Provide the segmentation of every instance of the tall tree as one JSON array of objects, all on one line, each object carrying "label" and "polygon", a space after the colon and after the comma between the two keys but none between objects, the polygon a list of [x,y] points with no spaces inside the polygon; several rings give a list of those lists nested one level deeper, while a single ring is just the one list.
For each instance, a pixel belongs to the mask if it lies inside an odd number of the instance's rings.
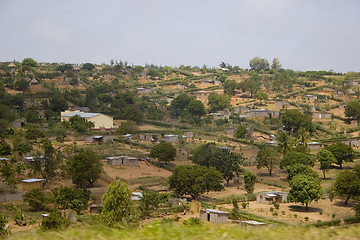
[{"label": "tall tree", "polygon": [[77,185],[78,187],[82,187],[93,186],[94,182],[98,179],[100,174],[103,171],[101,159],[97,153],[89,149],[88,150],[82,151],[73,156],[68,162],[68,168],[71,175],[73,183]]},{"label": "tall tree", "polygon": [[342,170],[342,165],[344,161],[347,162],[352,162],[354,158],[354,151],[352,147],[345,144],[341,142],[337,142],[339,143],[332,144],[325,147],[325,149],[331,152],[335,158],[336,160],[336,164],[338,164]]},{"label": "tall tree", "polygon": [[156,145],[151,149],[150,156],[158,159],[159,162],[163,162],[166,164],[171,161],[174,161],[176,155],[176,151],[175,147],[170,143],[162,142]]},{"label": "tall tree", "polygon": [[320,169],[323,173],[324,180],[326,178],[325,174],[331,166],[332,164],[336,162],[336,160],[332,153],[329,151],[325,149],[321,149],[317,154],[317,158],[320,164]]},{"label": "tall tree", "polygon": [[170,189],[173,189],[175,193],[181,196],[187,194],[196,199],[201,195],[206,192],[213,191],[219,191],[223,188],[221,184],[221,181],[223,178],[222,174],[213,167],[208,168],[204,166],[195,165],[191,166],[187,165],[180,165],[174,170],[172,175],[168,179]]},{"label": "tall tree", "polygon": [[286,110],[281,116],[282,123],[284,124],[285,128],[286,131],[296,133],[300,128],[304,128],[308,132],[311,128],[312,121],[310,116],[307,115],[300,112],[299,110],[295,109],[289,109],[291,110]]},{"label": "tall tree", "polygon": [[269,64],[267,60],[266,59],[258,58],[260,57],[255,57],[251,59],[249,64],[251,68],[251,70],[257,71],[258,72],[262,70],[268,70],[269,68]]},{"label": "tall tree", "polygon": [[284,169],[289,166],[291,166],[297,164],[301,164],[313,167],[315,164],[315,159],[311,157],[312,156],[301,152],[292,151],[284,155],[280,162],[280,166],[283,170]]},{"label": "tall tree", "polygon": [[278,70],[282,68],[280,67],[282,67],[278,58],[274,58],[272,62],[271,68],[275,70]]},{"label": "tall tree", "polygon": [[255,173],[247,171],[244,175],[244,179],[245,189],[248,194],[250,194],[254,192],[254,186],[256,182],[256,177]]},{"label": "tall tree", "polygon": [[291,199],[292,199],[296,202],[300,202],[306,205],[306,209],[308,209],[308,204],[315,200],[315,201],[319,199],[322,195],[323,191],[320,185],[320,180],[307,175],[299,174],[295,176],[294,176],[290,182],[289,183],[291,190],[289,191],[289,195]]},{"label": "tall tree", "polygon": [[280,154],[274,148],[270,147],[263,147],[265,148],[261,148],[258,153],[256,159],[257,168],[263,168],[263,167],[267,168],[268,171],[270,176],[272,175],[272,170],[273,172],[274,167],[278,165],[280,161]]},{"label": "tall tree", "polygon": [[346,170],[338,173],[336,177],[335,183],[331,186],[330,192],[331,194],[331,198],[337,196],[345,199],[345,205],[347,204],[348,200],[358,197],[360,194],[360,179],[356,172],[350,170]]},{"label": "tall tree", "polygon": [[360,118],[360,102],[358,100],[355,100],[348,102],[345,107],[345,116],[349,118],[353,118],[359,120]]},{"label": "tall tree", "polygon": [[224,94],[226,94],[231,97],[232,96],[236,93],[236,91],[237,85],[235,80],[225,80],[223,84]]},{"label": "tall tree", "polygon": [[215,112],[219,110],[223,110],[231,106],[229,96],[225,95],[218,94],[214,92],[213,92],[209,95],[208,100],[208,104],[210,108],[211,111]]},{"label": "tall tree", "polygon": [[181,115],[188,105],[192,100],[192,99],[189,95],[185,93],[181,93],[171,102],[170,107],[170,111],[173,116],[177,117]]}]

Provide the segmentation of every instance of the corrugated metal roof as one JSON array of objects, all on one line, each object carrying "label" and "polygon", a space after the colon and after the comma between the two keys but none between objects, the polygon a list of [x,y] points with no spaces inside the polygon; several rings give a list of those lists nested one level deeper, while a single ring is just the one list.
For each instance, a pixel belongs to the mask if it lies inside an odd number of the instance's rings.
[{"label": "corrugated metal roof", "polygon": [[45,179],[40,179],[30,178],[32,179],[26,179],[21,181],[23,182],[30,183],[34,182],[45,181]]},{"label": "corrugated metal roof", "polygon": [[77,112],[73,112],[65,114],[64,113],[63,117],[72,117],[77,115],[78,116],[84,118],[89,118],[100,115],[102,113],[93,113]]}]

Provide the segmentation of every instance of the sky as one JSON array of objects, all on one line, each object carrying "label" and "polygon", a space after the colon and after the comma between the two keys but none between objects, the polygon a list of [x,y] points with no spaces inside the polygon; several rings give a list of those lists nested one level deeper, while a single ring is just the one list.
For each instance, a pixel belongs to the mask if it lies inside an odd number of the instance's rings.
[{"label": "sky", "polygon": [[271,63],[273,58],[278,58],[284,68],[298,70],[333,70],[337,72],[360,71],[360,0],[354,0],[140,0],[30,0],[0,0],[0,61],[19,61],[30,56],[39,62],[96,63],[110,63],[110,60],[124,61],[136,65],[154,64],[164,66],[176,66],[183,65],[217,67],[223,62],[249,69],[249,60],[256,56],[267,59]]}]

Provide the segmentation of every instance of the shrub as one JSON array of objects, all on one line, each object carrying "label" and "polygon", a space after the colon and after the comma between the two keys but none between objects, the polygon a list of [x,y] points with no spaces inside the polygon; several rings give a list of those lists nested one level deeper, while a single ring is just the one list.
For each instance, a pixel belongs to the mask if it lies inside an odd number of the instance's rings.
[{"label": "shrub", "polygon": [[16,225],[22,226],[26,226],[27,224],[26,218],[21,209],[16,209],[15,212],[14,221]]},{"label": "shrub", "polygon": [[202,223],[200,218],[194,217],[196,218],[192,217],[188,219],[183,221],[183,224],[187,226],[201,225]]},{"label": "shrub", "polygon": [[47,201],[47,197],[46,199],[45,193],[38,189],[33,189],[28,192],[24,194],[24,201],[27,202],[34,211],[42,211],[47,209],[48,208],[45,204]]},{"label": "shrub", "polygon": [[275,210],[276,208],[278,211],[280,204],[278,203],[274,203]]},{"label": "shrub", "polygon": [[309,217],[305,216],[307,217],[304,217],[305,221],[309,221]]},{"label": "shrub", "polygon": [[313,224],[309,224],[310,226],[321,227],[337,226],[339,226],[341,224],[341,220],[339,219],[335,220],[327,221],[320,221],[319,223],[319,221]]},{"label": "shrub", "polygon": [[322,215],[323,213],[322,209],[321,211],[320,209],[319,214]]},{"label": "shrub", "polygon": [[273,216],[277,216],[278,214],[277,210],[276,212],[275,210],[272,214]]},{"label": "shrub", "polygon": [[55,203],[61,206],[61,208],[66,209],[70,209],[74,210],[78,214],[79,214],[81,210],[85,209],[88,207],[88,203],[90,196],[90,191],[86,189],[72,188],[67,187],[63,187],[61,188],[53,189],[52,191],[54,195],[55,201]]},{"label": "shrub", "polygon": [[270,209],[270,212],[274,212],[274,208],[272,206]]},{"label": "shrub", "polygon": [[10,235],[11,233],[10,229],[8,228],[7,223],[8,223],[7,218],[6,216],[0,215],[0,236],[3,235]]},{"label": "shrub", "polygon": [[283,214],[281,215],[285,215],[285,211],[280,212]]},{"label": "shrub", "polygon": [[245,208],[249,205],[248,204],[247,202],[243,202],[242,204],[242,208],[246,209]]},{"label": "shrub", "polygon": [[67,218],[62,217],[60,211],[56,210],[57,211],[53,211],[41,221],[41,226],[39,227],[43,230],[44,230],[63,229],[68,227],[70,223],[69,222]]},{"label": "shrub", "polygon": [[349,218],[345,218],[343,219],[345,224],[349,224],[360,223],[360,217],[347,217]]},{"label": "shrub", "polygon": [[334,212],[332,215],[332,218],[335,218],[336,216],[336,214]]}]

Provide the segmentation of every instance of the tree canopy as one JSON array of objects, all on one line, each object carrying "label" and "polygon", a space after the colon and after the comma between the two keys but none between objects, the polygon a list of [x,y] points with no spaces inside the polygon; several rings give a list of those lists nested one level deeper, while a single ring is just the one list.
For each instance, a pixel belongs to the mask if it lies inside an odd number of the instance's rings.
[{"label": "tree canopy", "polygon": [[317,154],[317,158],[320,164],[320,169],[323,173],[324,180],[326,178],[325,174],[328,170],[332,164],[336,162],[336,160],[332,153],[332,152],[329,151],[325,149],[321,149]]},{"label": "tree canopy", "polygon": [[176,154],[176,150],[174,146],[170,143],[162,142],[156,145],[151,149],[150,156],[151,157],[157,158],[159,162],[163,162],[166,164],[171,161],[174,161]]},{"label": "tree canopy", "polygon": [[295,164],[301,164],[313,167],[315,164],[315,159],[313,159],[310,155],[300,152],[292,151],[284,155],[280,162],[280,168],[284,169],[289,166],[291,166]]},{"label": "tree canopy", "polygon": [[270,176],[272,175],[272,170],[273,172],[274,167],[278,165],[280,161],[280,155],[276,150],[275,148],[269,147],[263,147],[265,148],[261,148],[258,153],[256,159],[256,164],[258,169],[263,167],[267,168],[268,171]]},{"label": "tree canopy", "polygon": [[335,197],[335,196],[346,199],[345,200],[345,205],[347,204],[348,200],[358,197],[360,194],[360,179],[358,175],[355,171],[350,170],[346,170],[338,173],[336,177],[335,183],[331,186],[330,192],[331,194],[331,198]]},{"label": "tree canopy", "polygon": [[348,102],[345,107],[345,116],[349,118],[353,118],[359,120],[360,118],[360,102],[358,100],[355,100]]},{"label": "tree canopy", "polygon": [[196,165],[191,166],[187,165],[180,165],[174,170],[172,175],[168,179],[170,189],[174,190],[175,194],[181,195],[189,195],[195,199],[201,195],[206,192],[213,191],[219,191],[223,188],[221,184],[223,177],[221,173],[212,167],[208,168],[204,166]]},{"label": "tree canopy", "polygon": [[251,70],[257,71],[258,72],[262,70],[268,70],[269,68],[269,64],[267,60],[266,59],[258,58],[260,57],[255,57],[250,60],[249,64],[251,68]]},{"label": "tree canopy", "polygon": [[286,131],[290,132],[295,133],[301,128],[303,128],[308,131],[311,129],[312,121],[310,116],[306,114],[301,113],[299,110],[295,109],[289,109],[291,110],[287,110],[281,115],[281,119]]},{"label": "tree canopy", "polygon": [[341,142],[337,142],[337,143],[326,146],[325,149],[331,152],[335,158],[336,160],[336,164],[340,166],[341,170],[343,162],[352,162],[354,158],[354,151],[352,147],[347,145],[346,144]]},{"label": "tree canopy", "polygon": [[215,112],[219,110],[223,110],[231,106],[230,104],[230,100],[229,96],[225,95],[218,94],[214,92],[213,92],[209,95],[208,100],[208,104],[210,108],[211,111]]},{"label": "tree canopy", "polygon": [[321,198],[323,191],[320,185],[320,180],[307,175],[301,174],[295,175],[292,179],[289,183],[289,184],[291,188],[289,192],[289,195],[292,200],[296,202],[300,202],[306,205],[306,208],[308,208],[308,204],[315,200],[315,201]]}]

